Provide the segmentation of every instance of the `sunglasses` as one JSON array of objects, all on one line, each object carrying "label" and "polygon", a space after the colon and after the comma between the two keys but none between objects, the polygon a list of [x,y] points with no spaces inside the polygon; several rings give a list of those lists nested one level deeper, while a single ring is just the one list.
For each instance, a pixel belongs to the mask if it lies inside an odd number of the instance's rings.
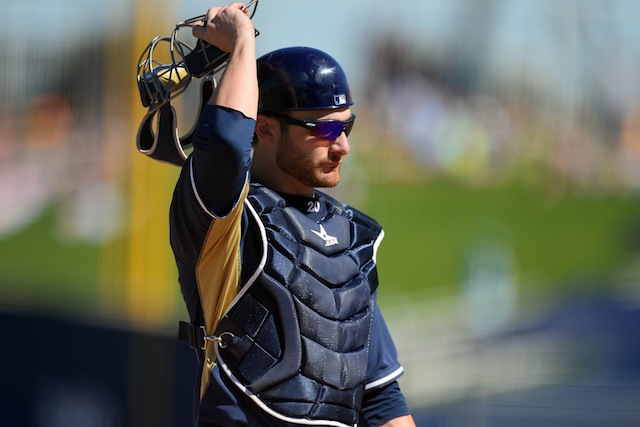
[{"label": "sunglasses", "polygon": [[299,120],[285,115],[270,113],[268,115],[279,119],[288,124],[299,126],[308,129],[311,135],[316,137],[333,141],[337,139],[343,132],[348,136],[352,129],[356,116],[352,114],[350,118],[346,121],[332,120]]}]

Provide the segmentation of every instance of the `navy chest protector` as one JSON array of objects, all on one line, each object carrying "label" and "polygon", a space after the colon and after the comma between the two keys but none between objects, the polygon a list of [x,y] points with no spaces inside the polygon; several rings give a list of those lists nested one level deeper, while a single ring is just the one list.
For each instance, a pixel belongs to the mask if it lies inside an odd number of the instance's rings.
[{"label": "navy chest protector", "polygon": [[317,425],[353,425],[357,423],[365,386],[370,335],[374,306],[374,292],[378,284],[374,253],[383,230],[375,221],[356,210],[347,208],[325,195],[321,195],[321,202],[327,204],[327,214],[321,221],[313,221],[298,210],[287,206],[278,194],[261,186],[253,185],[246,205],[256,238],[245,239],[245,245],[253,245],[253,251],[245,247],[245,255],[250,252],[256,260],[243,260],[243,266],[256,265],[245,277],[241,291],[219,323],[215,334],[224,338],[218,349],[218,362],[232,380],[264,410],[276,417],[289,422]]}]

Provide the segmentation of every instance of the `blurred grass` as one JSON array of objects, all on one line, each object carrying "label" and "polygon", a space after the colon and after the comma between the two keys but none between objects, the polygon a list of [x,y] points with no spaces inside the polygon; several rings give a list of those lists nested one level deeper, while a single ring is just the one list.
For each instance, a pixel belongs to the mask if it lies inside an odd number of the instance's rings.
[{"label": "blurred grass", "polygon": [[[381,297],[397,292],[410,293],[423,290],[433,294],[450,294],[458,291],[458,284],[462,277],[463,256],[470,243],[483,233],[497,231],[511,246],[520,283],[524,286],[560,287],[609,275],[622,265],[632,251],[631,236],[640,224],[640,199],[632,196],[601,196],[568,194],[556,199],[531,191],[527,186],[515,183],[501,186],[473,188],[451,181],[439,180],[418,184],[370,184],[366,205],[361,208],[383,225],[386,235],[378,255],[381,283]],[[4,300],[16,298],[29,304],[95,306],[100,247],[94,245],[69,241],[59,237],[56,231],[56,212],[53,207],[40,216],[38,220],[18,233],[0,240],[0,294]]]},{"label": "blurred grass", "polygon": [[373,185],[366,210],[384,226],[386,235],[378,256],[382,286],[381,295],[401,291],[410,293],[419,290],[437,294],[458,292],[457,284],[462,277],[463,255],[469,244],[484,233],[500,234],[512,248],[517,276],[523,286],[575,286],[610,275],[626,261],[631,251],[630,236],[640,223],[640,200],[634,197],[566,195],[558,201],[532,191],[522,184],[511,184],[499,187],[470,188],[447,180],[418,185],[399,185],[379,184]]},{"label": "blurred grass", "polygon": [[16,234],[0,239],[0,289],[6,302],[7,298],[19,300],[21,304],[48,305],[70,305],[94,302],[96,294],[99,246],[63,239],[56,230],[56,211],[54,205],[41,214],[38,219]]}]

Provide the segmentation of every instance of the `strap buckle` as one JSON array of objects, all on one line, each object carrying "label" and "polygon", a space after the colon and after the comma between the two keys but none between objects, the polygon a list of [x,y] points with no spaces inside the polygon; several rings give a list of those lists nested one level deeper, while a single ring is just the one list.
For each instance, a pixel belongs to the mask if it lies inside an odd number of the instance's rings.
[{"label": "strap buckle", "polygon": [[[222,332],[219,336],[213,335],[204,335],[203,338],[205,342],[202,350],[206,350],[207,344],[209,342],[217,342],[220,348],[226,348],[228,344],[228,341],[225,341],[225,336],[232,340],[235,335],[230,332]],[[204,328],[202,325],[201,327],[204,332]]]},{"label": "strap buckle", "polygon": [[229,332],[224,332],[219,335],[207,335],[205,326],[196,326],[188,322],[180,321],[179,324],[179,330],[178,337],[179,341],[188,343],[192,349],[206,351],[209,342],[216,342],[222,348],[226,348],[230,340],[235,337],[233,333]]}]

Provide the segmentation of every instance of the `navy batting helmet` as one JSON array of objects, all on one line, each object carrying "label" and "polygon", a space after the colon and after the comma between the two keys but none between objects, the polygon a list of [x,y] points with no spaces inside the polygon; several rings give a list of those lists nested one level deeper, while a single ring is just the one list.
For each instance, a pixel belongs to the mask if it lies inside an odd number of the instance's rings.
[{"label": "navy batting helmet", "polygon": [[351,96],[345,73],[337,61],[326,53],[319,50],[307,47],[290,47],[277,50],[258,58],[259,104],[258,110],[260,113],[274,111],[299,110],[332,109],[354,105]]}]

